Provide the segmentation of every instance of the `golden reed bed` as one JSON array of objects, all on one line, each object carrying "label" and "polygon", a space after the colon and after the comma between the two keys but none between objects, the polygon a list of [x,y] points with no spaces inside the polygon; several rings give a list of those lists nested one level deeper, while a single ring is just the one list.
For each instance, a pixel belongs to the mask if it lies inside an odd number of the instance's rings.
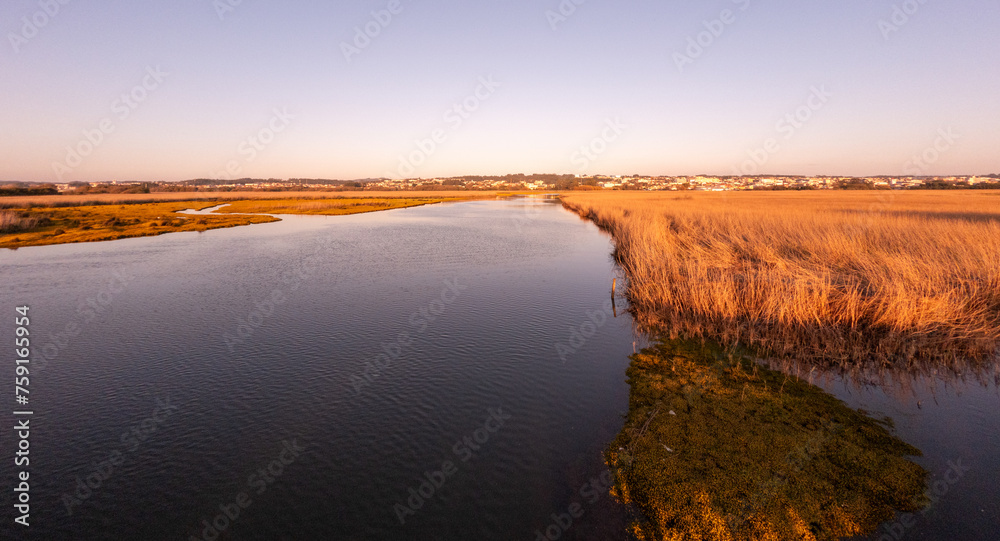
[{"label": "golden reed bed", "polygon": [[627,278],[627,295],[640,324],[674,335],[683,335],[756,345],[778,355],[849,366],[861,363],[883,367],[911,365],[923,359],[958,367],[996,355],[1000,344],[1000,193],[969,190],[950,192],[855,192],[833,191],[797,192],[608,192],[565,195],[564,205],[611,232],[616,243],[615,256]]},{"label": "golden reed bed", "polygon": [[146,194],[102,194],[9,196],[0,198],[0,208],[22,208],[28,206],[36,207],[101,205],[114,204],[119,205],[145,203],[205,200],[232,201],[243,200],[358,198],[490,198],[504,192],[488,191],[345,191],[341,192],[327,191],[201,191],[197,192],[157,192]]}]

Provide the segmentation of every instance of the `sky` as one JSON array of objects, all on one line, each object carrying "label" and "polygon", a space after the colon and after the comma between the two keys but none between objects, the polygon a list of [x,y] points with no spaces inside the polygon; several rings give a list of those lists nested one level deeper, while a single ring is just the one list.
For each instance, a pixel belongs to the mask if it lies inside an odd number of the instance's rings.
[{"label": "sky", "polygon": [[44,182],[266,178],[354,179],[538,173],[678,175],[711,174],[939,175],[1000,173],[1000,3],[996,0],[463,0],[278,1],[274,0],[4,0],[0,9],[0,179]]}]

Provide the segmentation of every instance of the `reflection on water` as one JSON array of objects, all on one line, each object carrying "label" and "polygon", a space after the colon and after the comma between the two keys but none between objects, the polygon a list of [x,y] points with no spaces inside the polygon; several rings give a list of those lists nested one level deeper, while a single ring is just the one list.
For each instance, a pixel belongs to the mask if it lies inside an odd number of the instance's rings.
[{"label": "reflection on water", "polygon": [[768,363],[772,368],[801,377],[817,385],[854,408],[859,408],[879,417],[888,417],[894,420],[894,431],[900,438],[922,450],[924,455],[914,460],[930,472],[926,489],[927,506],[912,514],[902,514],[887,522],[876,533],[864,538],[874,541],[884,539],[994,539],[1000,524],[1000,489],[995,482],[995,473],[1000,470],[1000,361],[957,362],[948,367],[926,362],[911,363],[904,367],[842,367],[827,369],[794,360],[772,360]]},{"label": "reflection on water", "polygon": [[[602,452],[620,428],[629,393],[623,377],[634,338],[628,318],[609,318],[562,360],[555,348],[604,306],[613,274],[607,237],[549,201],[520,200],[460,203],[341,217],[290,217],[268,225],[99,243],[1,251],[0,306],[31,303],[32,323],[50,357],[31,382],[38,432],[32,432],[32,526],[25,539],[204,539],[219,531],[219,539],[427,539],[532,539],[575,503],[581,508],[560,539],[623,539],[627,520],[607,493]],[[238,519],[217,518],[245,495]],[[507,417],[499,429],[487,420],[498,408]],[[0,477],[12,479],[13,461],[1,461]],[[0,441],[0,456],[14,456],[9,437]],[[157,409],[159,399],[177,407],[168,417]],[[116,272],[129,279],[112,284]],[[292,459],[288,447],[304,449]]]},{"label": "reflection on water", "polygon": [[908,379],[897,376],[878,385],[862,386],[846,378],[817,378],[816,383],[854,408],[864,408],[874,415],[891,417],[895,423],[895,434],[923,451],[924,456],[916,460],[930,472],[926,490],[929,505],[915,513],[899,515],[868,538],[872,541],[887,539],[940,540],[959,539],[996,539],[996,532],[1000,530],[1000,486],[995,482],[1000,468],[1000,392],[988,376],[985,381],[967,374],[964,378],[955,374],[921,375]]},{"label": "reflection on water", "polygon": [[[629,370],[632,397],[629,417],[623,430],[606,454],[620,476],[617,497],[645,510],[632,527],[640,536],[661,534],[665,537],[755,539],[770,531],[782,539],[795,539],[854,534],[853,539],[876,541],[904,539],[994,539],[1000,524],[1000,490],[994,480],[1000,468],[1000,365],[996,362],[956,362],[946,368],[923,362],[904,367],[848,369],[794,359],[754,358],[752,377],[779,378],[764,388],[764,397],[777,398],[781,408],[753,408],[752,415],[733,416],[733,407],[744,408],[751,387],[735,388],[738,378],[726,377],[736,350],[725,351],[709,343],[667,340],[637,356]],[[830,415],[853,417],[849,407],[885,425],[885,429],[870,426],[865,432],[880,434],[875,440],[845,445],[867,449],[868,460],[880,455],[878,466],[853,464],[846,470],[809,471],[804,465],[820,466],[825,444],[845,448],[841,432],[823,424]],[[784,456],[769,444],[752,451],[752,443],[777,429],[795,428],[786,416],[806,412],[800,423],[821,422],[820,429],[799,431],[795,448]],[[818,496],[834,501],[849,500],[838,508],[854,513],[827,517],[797,529],[803,506]],[[784,400],[789,384],[798,380],[817,387],[791,401]],[[684,419],[677,412],[695,403],[704,412]],[[781,502],[797,476],[796,498]],[[866,476],[893,485],[864,486]],[[671,445],[666,440],[686,442],[687,446]],[[871,496],[883,492],[873,506]],[[739,404],[730,400],[737,390]],[[747,378],[748,368],[736,374]],[[760,484],[745,485],[752,478]]]},{"label": "reflection on water", "polygon": [[199,210],[195,209],[188,209],[177,211],[180,214],[201,215],[205,215],[212,214],[221,209],[229,205],[231,203],[225,203],[217,205],[211,207],[205,208]]}]

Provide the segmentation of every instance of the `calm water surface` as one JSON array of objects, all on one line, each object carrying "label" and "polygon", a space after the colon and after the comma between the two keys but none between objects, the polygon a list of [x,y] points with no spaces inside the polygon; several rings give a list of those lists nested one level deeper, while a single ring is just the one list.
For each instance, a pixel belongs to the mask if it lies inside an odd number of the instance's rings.
[{"label": "calm water surface", "polygon": [[931,378],[924,377],[882,386],[862,387],[837,379],[815,382],[853,407],[862,409],[878,417],[892,418],[897,436],[921,450],[924,456],[912,458],[930,472],[928,494],[932,503],[928,508],[910,515],[901,515],[874,534],[865,538],[872,541],[921,540],[1000,541],[1000,393],[994,383],[984,385],[971,376],[964,380],[953,377]]},{"label": "calm water surface", "polygon": [[[32,525],[24,539],[201,539],[209,524],[227,508],[236,520],[220,519],[221,539],[532,539],[576,502],[582,510],[562,539],[622,539],[626,518],[602,485],[603,449],[621,427],[629,392],[623,376],[634,341],[630,319],[603,313],[613,275],[608,237],[550,201],[524,199],[440,205],[346,217],[289,217],[279,223],[194,234],[3,251],[3,307],[13,315],[15,304],[29,303],[36,360],[31,389]],[[571,326],[593,337],[570,346]],[[1,466],[7,488],[13,485],[11,460]],[[283,441],[305,449],[283,454]],[[558,342],[576,350],[559,358]],[[15,451],[5,432],[3,456]]]}]

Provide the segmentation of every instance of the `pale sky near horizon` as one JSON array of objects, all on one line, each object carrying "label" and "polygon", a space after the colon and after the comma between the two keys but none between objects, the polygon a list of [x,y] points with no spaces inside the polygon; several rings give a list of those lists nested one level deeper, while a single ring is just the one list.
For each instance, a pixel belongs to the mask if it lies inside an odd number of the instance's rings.
[{"label": "pale sky near horizon", "polygon": [[[1000,3],[996,0],[770,0],[655,1],[569,0],[370,0],[351,2],[236,0],[127,1],[7,0],[0,7],[0,97],[0,181],[180,180],[195,178],[311,178],[428,177],[470,174],[547,173],[682,175],[687,174],[926,175],[1000,173]],[[366,29],[375,37],[355,38]]]}]

